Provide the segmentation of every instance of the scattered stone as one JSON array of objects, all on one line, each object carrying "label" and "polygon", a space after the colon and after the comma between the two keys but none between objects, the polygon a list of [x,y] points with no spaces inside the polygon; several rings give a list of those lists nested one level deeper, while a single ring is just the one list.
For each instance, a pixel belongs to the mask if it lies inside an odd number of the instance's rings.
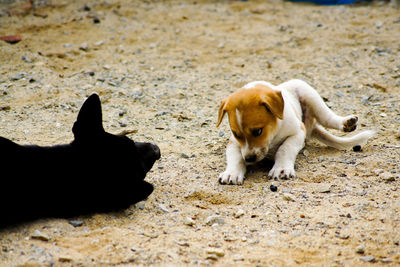
[{"label": "scattered stone", "polygon": [[237,240],[237,238],[236,237],[226,236],[224,237],[224,241],[228,242],[232,242]]},{"label": "scattered stone", "polygon": [[158,208],[158,209],[164,213],[168,213],[170,211],[164,206],[166,205],[160,204]]},{"label": "scattered stone", "polygon": [[94,17],[93,19],[93,23],[98,24],[100,23],[100,19],[98,17]]},{"label": "scattered stone", "polygon": [[373,256],[369,255],[365,256],[360,257],[360,260],[367,262],[371,262],[375,261],[375,258]]},{"label": "scattered stone", "polygon": [[383,173],[379,175],[385,182],[386,183],[394,182],[395,180],[395,176],[392,174],[388,172],[383,172]]},{"label": "scattered stone", "polygon": [[75,227],[79,227],[83,225],[83,221],[77,220],[70,220],[69,223],[70,224]]},{"label": "scattered stone", "polygon": [[319,184],[318,191],[318,192],[323,193],[329,193],[331,190],[331,185],[329,184]]},{"label": "scattered stone", "polygon": [[16,81],[21,79],[25,77],[25,74],[21,73],[19,74],[18,74],[12,77],[11,79],[12,81]]},{"label": "scattered stone", "polygon": [[85,4],[83,8],[83,10],[89,12],[87,11],[91,11],[91,8],[87,5]]},{"label": "scattered stone", "polygon": [[244,261],[244,256],[240,254],[236,254],[234,255],[233,256],[233,260],[236,261]]},{"label": "scattered stone", "polygon": [[274,185],[270,185],[270,189],[272,192],[276,192],[278,188],[276,188],[278,187]]},{"label": "scattered stone", "polygon": [[223,218],[221,216],[213,215],[208,217],[207,216],[205,223],[208,225],[218,224],[223,225],[225,223]]},{"label": "scattered stone", "polygon": [[214,260],[214,261],[218,260],[218,256],[214,254],[210,254],[206,256],[208,257],[205,259]]},{"label": "scattered stone", "polygon": [[186,159],[191,158],[187,155],[188,154],[182,153],[180,154],[182,158]]},{"label": "scattered stone", "polygon": [[284,227],[277,230],[282,233],[287,233],[289,230],[290,229]]},{"label": "scattered stone", "polygon": [[239,218],[244,215],[244,210],[242,209],[237,210],[234,214],[234,217],[237,218]]},{"label": "scattered stone", "polygon": [[140,252],[143,250],[141,248],[133,247],[129,248],[132,250],[130,251],[136,252]]},{"label": "scattered stone", "polygon": [[58,258],[60,262],[71,262],[73,260],[72,257],[65,255],[61,255],[63,256],[59,256],[59,258]]},{"label": "scattered stone", "polygon": [[144,201],[141,201],[135,204],[135,205],[138,209],[143,210],[145,207]]},{"label": "scattered stone", "polygon": [[360,245],[356,247],[356,253],[360,254],[364,254],[365,252],[365,247],[362,245]]},{"label": "scattered stone", "polygon": [[0,111],[7,111],[11,110],[11,106],[7,105],[6,106],[2,106],[0,107]]},{"label": "scattered stone", "polygon": [[362,147],[359,145],[357,145],[353,147],[353,151],[356,152],[361,152],[362,151]]},{"label": "scattered stone", "polygon": [[104,44],[104,41],[102,40],[95,43],[96,46],[100,46]]},{"label": "scattered stone", "polygon": [[191,218],[190,217],[186,217],[184,223],[186,225],[190,226],[194,226],[195,225],[195,221]]},{"label": "scattered stone", "polygon": [[337,233],[336,236],[337,237],[341,239],[345,240],[349,239],[350,235],[345,233],[346,234],[343,234]]},{"label": "scattered stone", "polygon": [[179,246],[190,247],[190,244],[186,241],[176,241],[176,242]]},{"label": "scattered stone", "polygon": [[88,44],[85,42],[84,44],[83,42],[79,48],[81,50],[86,52],[87,50],[88,52]]},{"label": "scattered stone", "polygon": [[295,202],[295,198],[294,195],[293,195],[290,193],[283,193],[283,199],[287,201]]},{"label": "scattered stone", "polygon": [[51,240],[50,239],[50,237],[46,234],[43,233],[38,230],[35,230],[33,234],[32,233],[31,238],[40,240],[45,241]]},{"label": "scattered stone", "polygon": [[152,239],[154,239],[158,237],[159,235],[156,233],[155,232],[149,233],[144,232],[143,234],[142,232],[143,236],[144,236],[148,237]]},{"label": "scattered stone", "polygon": [[21,41],[22,40],[22,36],[18,35],[8,35],[6,36],[0,36],[0,40],[2,40],[6,42],[11,44],[15,44]]},{"label": "scattered stone", "polygon": [[211,249],[207,249],[206,252],[208,254],[213,254],[219,257],[223,257],[225,254],[223,250],[222,249],[214,248],[209,248]]}]

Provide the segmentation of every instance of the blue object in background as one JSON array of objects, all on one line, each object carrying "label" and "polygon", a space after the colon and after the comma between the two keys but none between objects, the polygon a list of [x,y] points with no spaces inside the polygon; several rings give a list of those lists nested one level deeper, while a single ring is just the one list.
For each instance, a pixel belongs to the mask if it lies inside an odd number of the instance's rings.
[{"label": "blue object in background", "polygon": [[356,2],[359,2],[359,0],[289,0],[292,2],[310,2],[321,5],[339,5],[352,4]]}]

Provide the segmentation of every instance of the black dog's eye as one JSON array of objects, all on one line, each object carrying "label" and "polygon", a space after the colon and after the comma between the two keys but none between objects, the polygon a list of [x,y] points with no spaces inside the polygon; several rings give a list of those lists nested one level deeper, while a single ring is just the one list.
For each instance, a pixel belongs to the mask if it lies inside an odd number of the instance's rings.
[{"label": "black dog's eye", "polygon": [[264,129],[260,128],[258,129],[252,130],[252,135],[255,137],[260,136],[262,134],[262,130]]}]

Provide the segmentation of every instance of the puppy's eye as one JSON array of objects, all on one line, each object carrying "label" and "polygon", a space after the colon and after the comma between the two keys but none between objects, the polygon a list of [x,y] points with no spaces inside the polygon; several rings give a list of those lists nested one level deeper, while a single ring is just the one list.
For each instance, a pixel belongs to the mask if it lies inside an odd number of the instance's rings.
[{"label": "puppy's eye", "polygon": [[235,138],[240,139],[242,138],[235,132],[232,132]]},{"label": "puppy's eye", "polygon": [[260,136],[262,134],[262,130],[264,129],[260,128],[258,129],[252,130],[252,135],[255,137]]}]

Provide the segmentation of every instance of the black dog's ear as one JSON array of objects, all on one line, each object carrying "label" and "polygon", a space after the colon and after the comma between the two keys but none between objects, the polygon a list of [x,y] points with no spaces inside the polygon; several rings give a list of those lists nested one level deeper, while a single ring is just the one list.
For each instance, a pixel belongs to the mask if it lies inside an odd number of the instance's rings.
[{"label": "black dog's ear", "polygon": [[80,110],[76,121],[73,126],[72,130],[76,140],[77,139],[104,132],[104,129],[102,123],[102,118],[101,103],[98,94],[93,94],[85,101]]}]

